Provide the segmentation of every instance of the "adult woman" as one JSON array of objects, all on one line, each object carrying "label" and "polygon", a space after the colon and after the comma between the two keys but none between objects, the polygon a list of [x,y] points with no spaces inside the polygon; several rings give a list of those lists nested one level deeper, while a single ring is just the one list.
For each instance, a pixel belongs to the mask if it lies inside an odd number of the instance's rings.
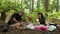
[{"label": "adult woman", "polygon": [[38,13],[38,17],[40,24],[45,25],[46,25],[45,19],[43,15],[43,13]]}]

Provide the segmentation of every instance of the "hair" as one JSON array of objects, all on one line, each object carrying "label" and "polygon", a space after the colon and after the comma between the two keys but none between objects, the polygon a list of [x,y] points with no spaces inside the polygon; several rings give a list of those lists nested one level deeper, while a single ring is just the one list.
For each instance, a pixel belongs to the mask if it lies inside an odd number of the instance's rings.
[{"label": "hair", "polygon": [[38,13],[38,15],[41,15],[41,18],[44,18],[43,13]]}]

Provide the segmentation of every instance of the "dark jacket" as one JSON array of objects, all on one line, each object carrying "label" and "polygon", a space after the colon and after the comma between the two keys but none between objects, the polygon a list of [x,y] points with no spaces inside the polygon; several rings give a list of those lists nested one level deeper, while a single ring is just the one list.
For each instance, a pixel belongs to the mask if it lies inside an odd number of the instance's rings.
[{"label": "dark jacket", "polygon": [[39,18],[39,20],[40,24],[46,25],[45,24],[45,18]]}]

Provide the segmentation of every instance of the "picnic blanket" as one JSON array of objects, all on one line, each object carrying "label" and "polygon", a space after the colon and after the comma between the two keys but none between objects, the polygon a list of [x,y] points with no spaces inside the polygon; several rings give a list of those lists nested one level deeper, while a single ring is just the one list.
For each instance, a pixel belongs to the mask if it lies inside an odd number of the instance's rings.
[{"label": "picnic blanket", "polygon": [[47,31],[46,30],[52,31],[56,29],[56,26],[52,25],[48,26],[42,25],[38,25],[28,24],[30,25],[26,25],[26,28],[37,30]]}]

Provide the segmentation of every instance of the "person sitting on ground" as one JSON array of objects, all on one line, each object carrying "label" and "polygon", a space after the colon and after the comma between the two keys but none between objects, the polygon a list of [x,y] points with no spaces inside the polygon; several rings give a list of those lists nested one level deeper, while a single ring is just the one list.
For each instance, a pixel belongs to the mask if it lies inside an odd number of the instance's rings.
[{"label": "person sitting on ground", "polygon": [[26,28],[33,29],[34,29],[34,25],[32,19],[32,17],[30,16],[27,17],[28,21],[28,25],[26,25]]},{"label": "person sitting on ground", "polygon": [[28,16],[28,21],[32,23],[33,21],[32,22],[32,17],[30,16]]},{"label": "person sitting on ground", "polygon": [[22,18],[22,17],[24,14],[24,12],[20,12],[18,13],[14,13],[9,20],[9,17],[6,18],[5,23],[6,24],[2,25],[2,28],[6,28],[2,31],[4,32],[8,31],[9,26],[12,25],[14,26],[19,25],[21,26]]},{"label": "person sitting on ground", "polygon": [[45,19],[42,13],[38,13],[38,17],[40,24],[46,25]]}]

